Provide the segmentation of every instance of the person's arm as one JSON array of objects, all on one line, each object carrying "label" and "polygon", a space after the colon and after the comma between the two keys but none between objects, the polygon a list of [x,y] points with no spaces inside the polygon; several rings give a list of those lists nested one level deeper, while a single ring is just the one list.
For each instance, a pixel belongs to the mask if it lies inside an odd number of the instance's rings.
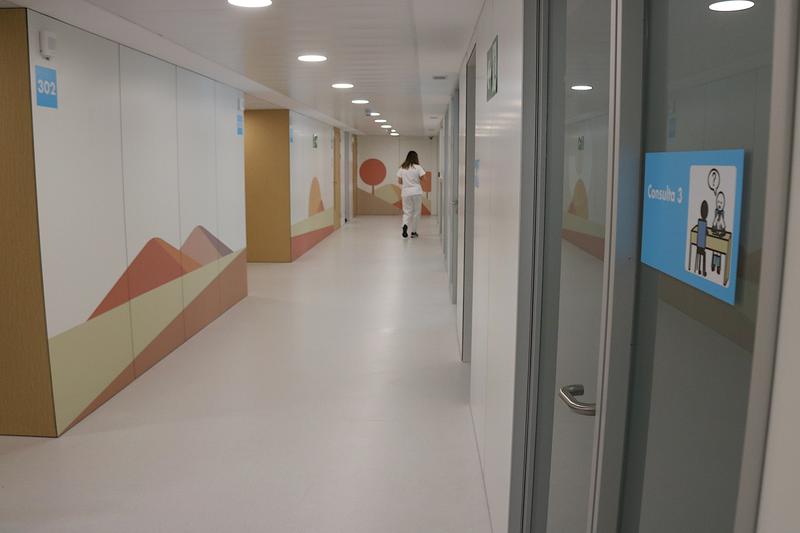
[{"label": "person's arm", "polygon": [[402,185],[403,183],[402,175],[400,170],[398,170],[397,175],[397,179],[399,184]]}]

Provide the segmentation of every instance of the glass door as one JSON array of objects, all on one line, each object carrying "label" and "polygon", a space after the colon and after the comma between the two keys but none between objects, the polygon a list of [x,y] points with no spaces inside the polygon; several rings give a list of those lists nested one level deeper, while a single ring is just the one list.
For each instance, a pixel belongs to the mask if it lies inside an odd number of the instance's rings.
[{"label": "glass door", "polygon": [[[620,531],[658,533],[688,532],[727,533],[734,531],[751,377],[761,263],[772,259],[762,255],[771,87],[774,1],[720,2],[689,0],[648,0],[645,70],[644,147],[645,152],[691,152],[743,148],[745,155],[739,255],[735,303],[731,305],[642,264],[638,283],[623,502]],[[697,216],[705,247],[692,248],[694,273],[707,279],[720,279],[728,270],[727,259],[711,247],[716,224],[725,226],[725,203],[718,193],[705,191],[707,198]]]},{"label": "glass door", "polygon": [[567,0],[549,3],[546,25],[548,33],[547,52],[546,149],[542,291],[542,312],[540,330],[539,363],[544,381],[556,384],[552,390],[540,388],[540,418],[537,422],[537,440],[543,439],[549,456],[543,463],[548,471],[535,473],[539,480],[548,479],[547,487],[537,496],[539,509],[546,509],[545,513],[534,511],[534,531],[584,533],[588,528],[596,444],[596,417],[600,361],[603,356],[605,291],[608,265],[606,248],[608,188],[612,0]]}]

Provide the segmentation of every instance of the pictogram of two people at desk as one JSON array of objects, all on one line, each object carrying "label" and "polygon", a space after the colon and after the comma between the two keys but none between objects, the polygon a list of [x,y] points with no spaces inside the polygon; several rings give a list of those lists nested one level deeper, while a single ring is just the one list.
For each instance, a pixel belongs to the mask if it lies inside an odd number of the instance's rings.
[{"label": "pictogram of two people at desk", "polygon": [[[713,200],[701,196],[712,196],[707,193],[696,198],[701,201],[699,205],[690,205],[689,258],[687,269],[697,275],[708,279],[710,271],[714,282],[727,287],[729,282],[732,234],[728,229],[726,221],[726,206],[727,198],[725,192],[721,188],[720,172],[716,169],[711,169],[707,179],[708,187],[713,195]],[[709,204],[709,200],[713,202],[713,214]],[[692,226],[693,215],[698,217]],[[710,266],[707,264],[710,255]]]}]

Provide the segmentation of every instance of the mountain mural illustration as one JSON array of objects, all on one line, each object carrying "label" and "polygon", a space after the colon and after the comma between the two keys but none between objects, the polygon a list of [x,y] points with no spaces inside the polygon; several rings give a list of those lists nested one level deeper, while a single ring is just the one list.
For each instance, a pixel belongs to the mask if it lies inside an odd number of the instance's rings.
[{"label": "mountain mural illustration", "polygon": [[161,238],[153,238],[144,246],[89,318],[91,320],[139,296],[177,279],[218,259],[234,252],[204,227],[196,226],[179,250]]}]

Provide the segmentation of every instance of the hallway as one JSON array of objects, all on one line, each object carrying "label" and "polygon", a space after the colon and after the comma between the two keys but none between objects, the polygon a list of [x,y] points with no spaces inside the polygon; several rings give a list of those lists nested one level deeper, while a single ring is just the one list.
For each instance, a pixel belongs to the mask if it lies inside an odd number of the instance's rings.
[{"label": "hallway", "polygon": [[250,532],[489,532],[489,521],[469,407],[469,367],[459,363],[454,309],[448,300],[447,280],[434,218],[424,220],[420,240],[401,240],[396,217],[359,217],[293,264],[249,265],[250,296],[58,440],[0,437],[0,511],[4,532]]}]

